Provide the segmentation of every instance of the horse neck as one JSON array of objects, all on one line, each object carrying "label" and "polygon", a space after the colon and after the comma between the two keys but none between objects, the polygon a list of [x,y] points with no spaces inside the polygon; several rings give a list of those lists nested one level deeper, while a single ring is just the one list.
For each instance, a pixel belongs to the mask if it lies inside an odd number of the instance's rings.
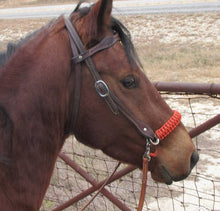
[{"label": "horse neck", "polygon": [[[68,105],[70,96],[68,84],[70,73],[70,60],[71,51],[66,48],[68,40],[63,38],[66,34],[63,29],[59,34],[55,34],[41,41],[41,45],[32,52],[31,43],[27,43],[13,56],[13,60],[7,64],[0,77],[0,81],[10,81],[10,83],[0,83],[0,101],[1,105],[7,112],[7,117],[11,120],[13,127],[11,138],[12,140],[12,151],[11,158],[13,162],[10,166],[5,165],[0,167],[0,196],[1,206],[5,211],[10,210],[27,210],[38,210],[42,202],[44,195],[49,183],[56,159],[65,139],[64,131],[66,119],[68,115]],[[0,128],[0,136],[2,135],[1,130],[7,130],[7,124],[5,128]],[[0,137],[1,142],[8,141]]]}]

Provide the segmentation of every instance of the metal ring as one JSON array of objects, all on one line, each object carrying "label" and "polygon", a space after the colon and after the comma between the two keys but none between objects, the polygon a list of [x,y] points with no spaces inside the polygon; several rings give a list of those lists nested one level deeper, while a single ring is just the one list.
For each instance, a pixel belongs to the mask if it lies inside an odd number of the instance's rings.
[{"label": "metal ring", "polygon": [[100,97],[101,97],[103,98],[108,96],[109,94],[109,89],[106,83],[102,80],[99,80],[95,82],[95,88]]},{"label": "metal ring", "polygon": [[150,138],[150,140],[151,144],[156,145],[158,145],[160,141],[158,137],[156,137],[153,139]]}]

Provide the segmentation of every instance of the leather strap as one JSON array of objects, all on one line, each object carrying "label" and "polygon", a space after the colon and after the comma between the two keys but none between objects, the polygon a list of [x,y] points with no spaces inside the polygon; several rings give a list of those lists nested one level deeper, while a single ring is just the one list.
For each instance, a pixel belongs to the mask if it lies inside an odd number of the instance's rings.
[{"label": "leather strap", "polygon": [[122,162],[118,162],[114,170],[111,174],[111,175],[107,177],[105,181],[102,185],[98,190],[96,194],[78,211],[82,211],[86,209],[92,202],[97,196],[100,192],[102,192],[107,184],[110,183],[113,176],[115,174],[121,163]]},{"label": "leather strap", "polygon": [[119,109],[120,112],[132,123],[133,123],[138,130],[140,134],[146,138],[148,138],[152,140],[155,140],[157,137],[149,125],[148,125],[142,121],[137,119],[124,105],[118,98],[117,96],[112,93],[111,94],[111,95],[114,101],[117,105]]},{"label": "leather strap", "polygon": [[75,57],[72,58],[72,59],[75,64],[80,63],[89,57],[90,57],[99,52],[100,51],[105,50],[103,49],[109,48],[115,44],[116,42],[120,40],[118,34],[117,34],[113,36],[108,36],[103,39],[103,40],[93,47],[86,51],[80,54]]},{"label": "leather strap", "polygon": [[[72,124],[73,131],[75,130],[77,118],[78,118],[78,114],[80,102],[81,90],[81,79],[82,81],[81,72],[81,65],[79,64],[75,64],[72,60],[71,62],[71,67],[72,71],[73,69],[75,70],[74,73],[75,73],[74,78],[74,92],[72,108],[73,108],[71,122],[72,120]],[[70,33],[68,33],[69,38],[72,51],[73,55],[73,57],[77,55],[78,55],[78,51],[74,42],[74,41],[70,35]],[[67,20],[66,18],[65,21]]]},{"label": "leather strap", "polygon": [[139,200],[139,203],[137,211],[142,211],[145,197],[146,193],[147,181],[148,163],[148,161],[146,157],[144,157],[143,160],[143,168],[142,173],[143,171],[142,178],[142,183],[141,192]]}]

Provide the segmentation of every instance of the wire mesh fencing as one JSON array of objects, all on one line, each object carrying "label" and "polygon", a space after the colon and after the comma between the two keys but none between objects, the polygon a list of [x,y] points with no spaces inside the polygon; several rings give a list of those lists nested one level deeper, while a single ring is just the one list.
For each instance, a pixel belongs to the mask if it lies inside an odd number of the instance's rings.
[{"label": "wire mesh fencing", "polygon": [[[169,186],[164,184],[157,183],[151,179],[150,174],[148,176],[147,194],[144,205],[144,210],[173,210],[177,211],[212,210],[220,210],[220,126],[219,124],[194,138],[193,141],[200,155],[200,160],[188,178],[180,182],[176,182]],[[89,177],[87,180],[81,176],[60,158],[57,159],[52,179],[43,203],[41,210],[59,210],[57,207],[77,196],[80,200],[62,210],[68,211],[73,210],[79,210],[96,193],[87,191],[92,188],[91,181],[95,184],[103,180],[111,174],[117,164],[117,161],[105,155],[99,150],[95,150],[85,146],[74,139],[74,137],[69,137],[61,151],[77,164],[79,168],[88,173]],[[181,112],[182,116],[182,121],[189,131],[204,122],[220,114],[220,99],[218,95],[213,96],[201,95],[193,95],[170,93],[162,92],[162,96],[172,108]],[[137,210],[138,203],[142,179],[142,172],[137,169],[116,180],[105,187],[106,192],[114,197],[131,210]],[[105,193],[99,194],[86,210],[120,210],[117,205],[111,202],[111,197],[106,197]],[[89,193],[83,198],[81,194],[86,191]],[[118,171],[122,170],[127,165],[122,165]]]}]

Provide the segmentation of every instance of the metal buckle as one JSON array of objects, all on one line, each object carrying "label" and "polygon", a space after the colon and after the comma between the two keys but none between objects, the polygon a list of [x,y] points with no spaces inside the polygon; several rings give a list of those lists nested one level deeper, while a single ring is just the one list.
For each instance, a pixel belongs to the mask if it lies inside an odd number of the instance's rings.
[{"label": "metal buckle", "polygon": [[100,97],[104,98],[108,96],[109,94],[109,89],[106,83],[102,80],[99,80],[95,82],[95,88]]}]

